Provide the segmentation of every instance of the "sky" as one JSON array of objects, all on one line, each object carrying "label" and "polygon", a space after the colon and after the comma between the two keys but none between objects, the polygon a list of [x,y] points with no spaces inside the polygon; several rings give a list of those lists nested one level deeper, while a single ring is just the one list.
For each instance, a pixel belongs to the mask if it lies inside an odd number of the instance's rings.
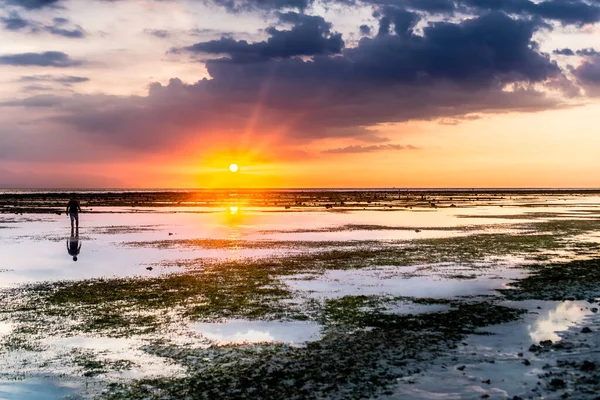
[{"label": "sky", "polygon": [[[600,0],[64,0],[0,0],[0,188],[188,188],[251,187],[257,188],[380,187],[415,188],[444,187],[600,187]],[[241,167],[235,174],[228,170],[233,162]]]}]

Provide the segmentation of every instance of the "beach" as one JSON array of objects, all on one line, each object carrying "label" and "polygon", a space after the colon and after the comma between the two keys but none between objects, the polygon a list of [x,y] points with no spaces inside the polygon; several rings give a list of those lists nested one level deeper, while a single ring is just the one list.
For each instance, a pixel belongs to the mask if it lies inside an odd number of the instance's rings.
[{"label": "beach", "polygon": [[[72,236],[65,206],[72,192],[41,190],[0,191],[0,399],[87,399],[246,398],[250,399],[363,398],[401,399],[558,398],[592,399],[600,389],[597,367],[600,363],[600,191],[547,189],[431,190],[384,189],[241,190],[101,190],[76,192],[82,206],[79,231]],[[81,248],[75,263],[66,248],[73,239]]]}]

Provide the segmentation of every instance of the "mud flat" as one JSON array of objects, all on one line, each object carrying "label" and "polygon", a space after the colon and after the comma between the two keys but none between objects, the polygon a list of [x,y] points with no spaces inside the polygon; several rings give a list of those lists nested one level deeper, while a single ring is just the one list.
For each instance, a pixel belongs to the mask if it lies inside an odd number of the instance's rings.
[{"label": "mud flat", "polygon": [[135,399],[158,398],[246,398],[250,399],[363,398],[588,398],[599,391],[600,307],[600,198],[592,193],[561,192],[401,193],[394,191],[341,192],[237,193],[175,193],[89,193],[81,197],[93,211],[82,217],[79,260],[74,263],[64,247],[70,235],[67,218],[48,212],[62,201],[61,193],[4,194],[30,203],[22,208],[24,215],[0,214],[0,238],[3,254],[0,282],[0,397]]}]

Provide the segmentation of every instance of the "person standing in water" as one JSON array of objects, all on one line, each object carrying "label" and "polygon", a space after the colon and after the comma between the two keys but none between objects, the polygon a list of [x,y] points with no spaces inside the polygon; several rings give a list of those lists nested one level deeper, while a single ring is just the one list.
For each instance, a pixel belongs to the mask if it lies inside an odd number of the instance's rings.
[{"label": "person standing in water", "polygon": [[67,205],[66,212],[70,217],[71,225],[71,236],[73,236],[74,221],[76,224],[77,234],[78,236],[78,231],[79,219],[78,215],[81,210],[80,204],[75,195],[72,195],[70,200]]}]

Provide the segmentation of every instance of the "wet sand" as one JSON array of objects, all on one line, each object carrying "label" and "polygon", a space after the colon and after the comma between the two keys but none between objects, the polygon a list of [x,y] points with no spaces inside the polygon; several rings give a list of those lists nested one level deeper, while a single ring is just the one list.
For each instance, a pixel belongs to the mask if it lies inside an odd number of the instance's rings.
[{"label": "wet sand", "polygon": [[594,366],[600,364],[599,304],[600,195],[593,191],[496,191],[414,192],[390,191],[194,192],[80,193],[83,212],[78,240],[82,247],[77,262],[73,262],[65,247],[71,231],[64,209],[69,193],[0,193],[0,302],[0,398],[180,398],[441,398],[559,398],[589,398],[590,392],[600,389]]}]

